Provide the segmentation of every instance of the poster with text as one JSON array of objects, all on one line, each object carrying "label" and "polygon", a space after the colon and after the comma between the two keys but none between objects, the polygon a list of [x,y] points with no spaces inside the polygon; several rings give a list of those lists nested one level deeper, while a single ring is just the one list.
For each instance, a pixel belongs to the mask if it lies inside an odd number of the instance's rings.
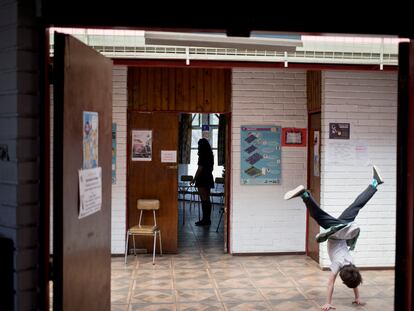
[{"label": "poster with text", "polygon": [[152,161],[152,130],[132,130],[132,161]]},{"label": "poster with text", "polygon": [[84,111],[83,114],[83,169],[97,168],[98,164],[98,143],[99,139],[98,134],[98,112],[92,112]]},{"label": "poster with text", "polygon": [[80,201],[79,214],[79,219],[83,218],[97,212],[97,211],[101,210],[102,200],[102,172],[101,167],[91,169],[79,170],[79,197]]},{"label": "poster with text", "polygon": [[282,128],[279,126],[255,125],[249,126],[241,126],[241,184],[246,185],[272,185],[281,183],[281,136]]}]

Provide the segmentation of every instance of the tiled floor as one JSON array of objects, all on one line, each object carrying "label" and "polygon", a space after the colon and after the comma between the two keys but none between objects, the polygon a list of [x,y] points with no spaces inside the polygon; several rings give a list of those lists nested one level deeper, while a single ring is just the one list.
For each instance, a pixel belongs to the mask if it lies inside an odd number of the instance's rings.
[{"label": "tiled floor", "polygon": [[[222,247],[223,243],[222,226],[217,234],[215,230],[219,215],[215,209],[213,223],[210,228],[201,228],[193,225],[195,219],[190,220],[188,214],[186,225],[179,224],[179,254],[158,256],[153,267],[151,255],[129,256],[127,265],[124,264],[123,258],[117,257],[112,260],[112,300],[111,310],[143,311],[148,310],[274,310],[286,311],[320,310],[320,305],[324,303],[328,271],[321,271],[315,262],[303,255],[265,256],[234,256],[223,254]],[[362,310],[377,311],[393,311],[394,271],[389,270],[379,271],[362,271],[364,282],[360,289],[362,299],[366,302],[365,306],[352,306],[353,292],[341,283],[339,277],[336,283],[333,302],[338,311]]]}]

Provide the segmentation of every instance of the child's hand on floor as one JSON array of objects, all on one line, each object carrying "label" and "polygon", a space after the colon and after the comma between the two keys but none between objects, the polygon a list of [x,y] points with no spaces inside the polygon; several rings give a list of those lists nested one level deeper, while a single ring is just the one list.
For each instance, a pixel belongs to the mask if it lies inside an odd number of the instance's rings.
[{"label": "child's hand on floor", "polygon": [[352,302],[352,304],[361,305],[362,305],[362,306],[366,304],[367,303],[363,302],[358,298],[356,299]]},{"label": "child's hand on floor", "polygon": [[321,310],[324,311],[328,311],[332,309],[336,309],[337,308],[330,304],[326,304],[322,306]]}]

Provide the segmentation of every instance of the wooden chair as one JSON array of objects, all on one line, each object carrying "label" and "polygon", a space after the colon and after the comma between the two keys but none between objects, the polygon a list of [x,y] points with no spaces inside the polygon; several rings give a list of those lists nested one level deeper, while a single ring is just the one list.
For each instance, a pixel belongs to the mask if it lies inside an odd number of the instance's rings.
[{"label": "wooden chair", "polygon": [[[160,204],[159,200],[143,199],[138,199],[137,202],[137,208],[140,212],[139,224],[128,229],[126,234],[125,255],[125,265],[127,262],[128,244],[130,235],[133,239],[134,255],[136,255],[135,242],[135,235],[148,236],[153,236],[153,264],[155,264],[156,238],[158,233],[159,239],[160,255],[162,255],[162,250],[161,233],[160,229],[157,224],[156,219],[156,210],[160,209]],[[153,211],[153,225],[143,225],[142,221],[143,211]]]}]

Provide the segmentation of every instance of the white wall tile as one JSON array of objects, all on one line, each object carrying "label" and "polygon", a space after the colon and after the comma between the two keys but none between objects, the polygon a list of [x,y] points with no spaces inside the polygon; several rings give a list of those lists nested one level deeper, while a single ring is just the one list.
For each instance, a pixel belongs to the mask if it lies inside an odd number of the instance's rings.
[{"label": "white wall tile", "polygon": [[[354,253],[354,257],[357,265],[365,267],[386,266],[394,266],[395,256],[396,160],[397,93],[397,73],[377,72],[325,71],[323,75],[322,118],[322,133],[321,142],[322,146],[321,165],[321,208],[337,217],[371,181],[373,164],[377,165],[385,179],[385,183],[378,188],[378,192],[360,212],[356,220],[361,227],[361,234]],[[349,140],[337,140],[329,139],[329,122],[339,122],[350,123],[351,134]],[[321,265],[326,267],[330,264],[325,244],[321,244],[320,251]]]},{"label": "white wall tile", "polygon": [[111,237],[111,250],[112,254],[120,254],[124,253],[125,243],[126,221],[126,155],[127,133],[126,129],[127,121],[127,67],[121,66],[113,66],[113,123],[117,123],[117,127],[116,176],[116,183],[112,185],[112,223],[111,228],[112,232]]}]

